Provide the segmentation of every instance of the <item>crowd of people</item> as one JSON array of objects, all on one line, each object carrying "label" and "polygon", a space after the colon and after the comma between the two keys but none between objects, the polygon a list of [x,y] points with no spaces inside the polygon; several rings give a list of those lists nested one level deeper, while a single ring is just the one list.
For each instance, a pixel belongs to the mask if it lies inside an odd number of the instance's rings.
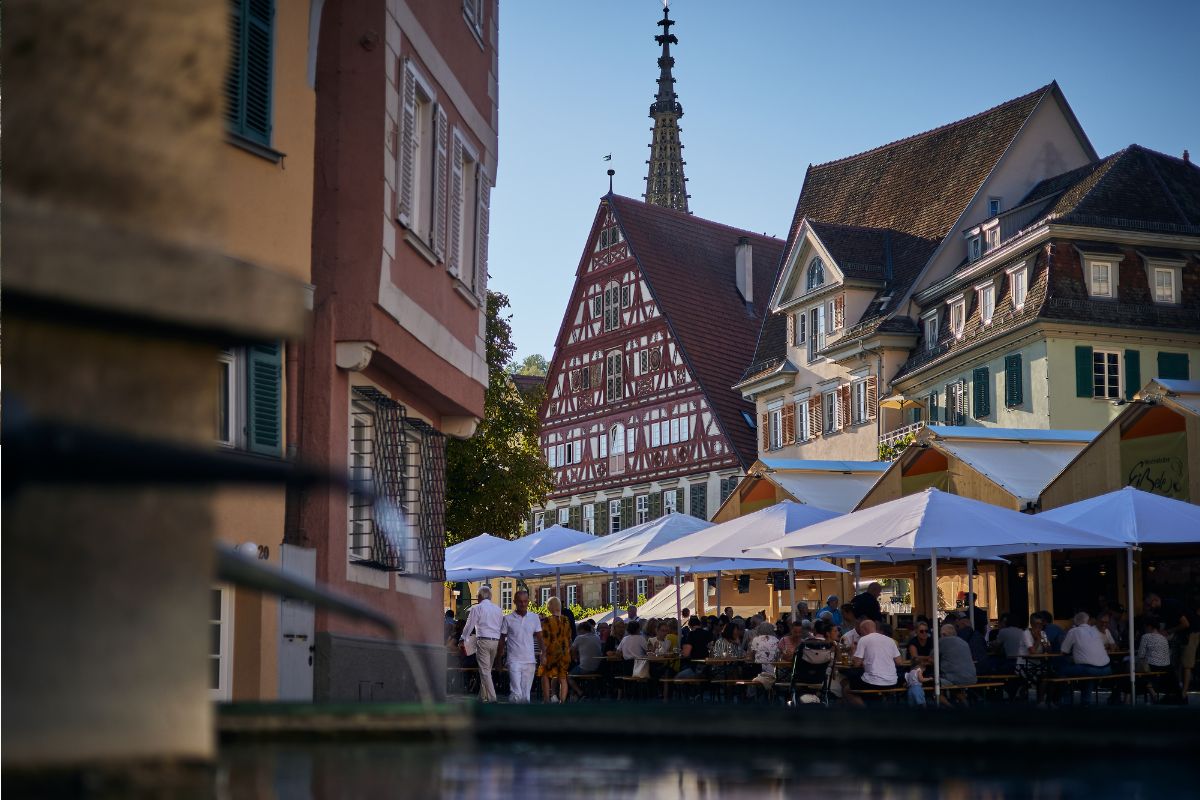
[{"label": "crowd of people", "polygon": [[[511,702],[529,702],[534,682],[539,677],[544,702],[563,703],[585,697],[584,677],[621,675],[656,680],[666,678],[722,680],[739,679],[753,695],[756,685],[768,688],[782,681],[859,705],[871,690],[907,688],[909,703],[923,705],[933,677],[934,636],[938,637],[940,680],[946,691],[942,702],[960,702],[965,696],[960,689],[978,684],[983,679],[1004,681],[1010,696],[1036,685],[1038,703],[1049,702],[1040,676],[1099,678],[1128,669],[1126,658],[1134,658],[1139,671],[1161,673],[1146,687],[1151,698],[1179,701],[1192,680],[1200,635],[1200,602],[1191,611],[1149,594],[1132,643],[1128,641],[1128,618],[1122,609],[1102,603],[1095,615],[1079,611],[1065,630],[1046,609],[1031,614],[1027,626],[1006,612],[991,626],[986,611],[977,607],[949,612],[937,623],[920,614],[901,640],[885,620],[879,601],[882,585],[875,583],[843,605],[835,594],[813,612],[804,601],[772,623],[764,611],[743,618],[727,606],[720,615],[701,616],[683,608],[681,619],[642,619],[634,605],[608,622],[576,621],[555,597],[541,616],[530,611],[527,591],[514,594],[514,611],[505,615],[491,600],[491,591],[485,585],[466,619],[458,621],[447,611],[447,649],[463,666],[478,667],[480,700],[494,703],[493,667],[506,664]],[[1120,703],[1129,685],[1113,682],[1110,702]],[[1086,680],[1081,687],[1081,700],[1087,703],[1092,686]]]}]

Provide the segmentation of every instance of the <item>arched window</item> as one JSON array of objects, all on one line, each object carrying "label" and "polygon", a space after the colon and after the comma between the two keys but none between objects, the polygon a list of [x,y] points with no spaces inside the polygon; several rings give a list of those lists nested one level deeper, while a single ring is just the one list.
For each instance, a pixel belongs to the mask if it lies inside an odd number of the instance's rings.
[{"label": "arched window", "polygon": [[607,332],[619,328],[621,311],[621,288],[618,282],[614,281],[606,285],[603,294],[603,305],[604,321],[603,330]]},{"label": "arched window", "polygon": [[810,263],[807,270],[806,291],[810,291],[820,286],[825,282],[823,261],[818,257],[814,257]]},{"label": "arched window", "polygon": [[606,361],[606,402],[614,402],[623,398],[623,353],[619,350],[614,350],[607,354]]},{"label": "arched window", "polygon": [[625,466],[626,437],[624,424],[618,423],[611,426],[608,433],[609,439],[609,475],[623,474]]}]

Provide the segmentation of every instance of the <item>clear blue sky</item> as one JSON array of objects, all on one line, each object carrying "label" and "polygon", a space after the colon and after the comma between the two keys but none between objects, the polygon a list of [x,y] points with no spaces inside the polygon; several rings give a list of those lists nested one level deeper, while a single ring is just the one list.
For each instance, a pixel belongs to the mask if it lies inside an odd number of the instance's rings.
[{"label": "clear blue sky", "polygon": [[[732,225],[784,237],[807,165],[845,156],[971,115],[1057,79],[1097,151],[1104,156],[1133,142],[1177,156],[1186,148],[1200,161],[1200,66],[1194,45],[1200,28],[1200,2],[811,2],[807,0],[673,0],[677,91],[685,112],[682,123],[692,213]],[[607,189],[606,168],[616,169],[615,192],[639,198],[643,191],[651,121],[647,112],[656,88],[660,0],[576,1],[502,0],[500,16],[500,167],[492,204],[491,286],[510,295],[518,355],[550,355],[597,202]]]}]

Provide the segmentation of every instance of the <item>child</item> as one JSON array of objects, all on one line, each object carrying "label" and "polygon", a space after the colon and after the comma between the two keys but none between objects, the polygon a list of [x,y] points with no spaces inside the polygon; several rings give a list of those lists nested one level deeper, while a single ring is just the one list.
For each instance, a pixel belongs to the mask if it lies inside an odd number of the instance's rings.
[{"label": "child", "polygon": [[923,706],[926,704],[923,684],[924,676],[923,667],[918,665],[909,670],[905,677],[908,690],[908,699],[909,705],[918,706]]}]

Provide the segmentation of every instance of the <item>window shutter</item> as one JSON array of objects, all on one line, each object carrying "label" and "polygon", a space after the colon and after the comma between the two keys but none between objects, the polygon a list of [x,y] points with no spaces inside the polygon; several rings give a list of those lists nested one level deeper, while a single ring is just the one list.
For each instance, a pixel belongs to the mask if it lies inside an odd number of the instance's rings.
[{"label": "window shutter", "polygon": [[490,193],[491,187],[488,177],[481,168],[477,170],[477,206],[476,215],[474,279],[473,287],[476,296],[482,302],[486,295],[487,286],[488,244],[490,220]]},{"label": "window shutter", "polygon": [[271,125],[274,5],[273,0],[250,0],[244,4],[245,12],[243,31],[245,35],[243,89],[244,112],[242,134],[264,145],[270,145]]},{"label": "window shutter", "polygon": [[1076,385],[1076,396],[1089,398],[1093,397],[1093,348],[1089,346],[1075,346]]},{"label": "window shutter", "polygon": [[607,501],[602,501],[594,504],[594,516],[597,535],[607,535],[609,532],[609,523],[608,506]]},{"label": "window shutter", "polygon": [[956,425],[956,405],[954,387],[954,383],[948,383],[944,389],[944,404],[945,408],[944,415],[944,420],[947,425]]},{"label": "window shutter", "polygon": [[837,394],[837,414],[838,428],[841,429],[847,427],[850,421],[851,398],[850,384],[844,384],[838,387]]},{"label": "window shutter", "polygon": [[582,506],[571,506],[569,514],[569,527],[574,530],[582,530]]},{"label": "window shutter", "polygon": [[1157,357],[1158,367],[1158,378],[1173,380],[1188,380],[1190,372],[1189,367],[1189,357],[1187,353],[1160,352]]},{"label": "window shutter", "polygon": [[276,456],[280,455],[282,443],[281,406],[282,393],[281,378],[281,343],[254,345],[247,348],[247,381],[248,393],[247,436],[249,449],[253,452]]},{"label": "window shutter", "polygon": [[787,340],[789,344],[793,345],[797,344],[798,340],[796,328],[796,315],[792,314],[786,314],[786,320]]},{"label": "window shutter", "polygon": [[447,200],[449,177],[448,151],[449,141],[448,117],[444,108],[439,105],[436,111],[436,150],[434,165],[432,238],[432,247],[438,260],[444,261],[446,256],[447,232]]},{"label": "window shutter", "polygon": [[1140,351],[1129,349],[1124,351],[1124,372],[1126,400],[1132,400],[1134,396],[1141,388],[1140,363]]},{"label": "window shutter", "polygon": [[956,425],[962,426],[966,424],[966,419],[969,413],[968,402],[968,395],[966,389],[966,383],[965,379],[961,379],[956,384],[957,388],[955,405]]},{"label": "window shutter", "polygon": [[867,419],[873,419],[877,418],[878,402],[877,377],[871,374],[866,381],[866,387]]},{"label": "window shutter", "polygon": [[796,316],[798,325],[798,344],[802,345],[806,343],[807,314],[803,312],[798,312]]},{"label": "window shutter", "polygon": [[397,217],[402,224],[409,226],[414,206],[414,178],[416,123],[416,78],[409,60],[405,59],[402,66],[401,109],[401,119],[399,124],[397,158],[399,165],[399,177],[397,189]]},{"label": "window shutter", "polygon": [[623,497],[621,500],[621,526],[622,530],[632,527],[635,523],[634,516],[634,497]]},{"label": "window shutter", "polygon": [[662,516],[662,498],[661,493],[650,493],[647,501],[648,509],[648,519],[653,520]]},{"label": "window shutter", "polygon": [[822,397],[819,395],[809,399],[810,432],[811,438],[816,438],[821,436],[823,432],[822,409]]},{"label": "window shutter", "polygon": [[981,367],[973,370],[974,418],[979,419],[987,417],[990,413],[990,376],[988,367]]},{"label": "window shutter", "polygon": [[795,441],[795,404],[788,403],[784,405],[781,411],[782,429],[782,441],[784,445],[790,444]]},{"label": "window shutter", "polygon": [[844,295],[838,295],[834,301],[834,329],[841,329],[844,324]]},{"label": "window shutter", "polygon": [[678,488],[674,490],[675,492],[676,500],[675,507],[677,512],[682,513],[684,512],[684,492],[683,488]]},{"label": "window shutter", "polygon": [[770,449],[769,421],[769,415],[766,413],[762,413],[760,420],[760,430],[762,449],[765,452]]},{"label": "window shutter", "polygon": [[462,208],[464,199],[463,150],[461,141],[455,136],[451,144],[449,219],[449,234],[447,269],[452,276],[460,277],[462,272]]},{"label": "window shutter", "polygon": [[1023,399],[1021,354],[1012,354],[1005,357],[1005,403],[1007,408],[1013,408],[1022,405]]},{"label": "window shutter", "polygon": [[939,421],[938,393],[936,391],[932,391],[929,396],[929,410],[928,408],[929,420],[931,423]]},{"label": "window shutter", "polygon": [[695,483],[690,485],[689,491],[690,495],[689,504],[689,512],[694,517],[707,520],[707,486],[702,483]]},{"label": "window shutter", "polygon": [[242,129],[243,103],[243,91],[242,84],[244,72],[244,47],[243,24],[245,15],[242,8],[244,0],[234,0],[230,5],[229,30],[230,40],[230,56],[225,79],[226,121],[229,129],[240,133]]}]

